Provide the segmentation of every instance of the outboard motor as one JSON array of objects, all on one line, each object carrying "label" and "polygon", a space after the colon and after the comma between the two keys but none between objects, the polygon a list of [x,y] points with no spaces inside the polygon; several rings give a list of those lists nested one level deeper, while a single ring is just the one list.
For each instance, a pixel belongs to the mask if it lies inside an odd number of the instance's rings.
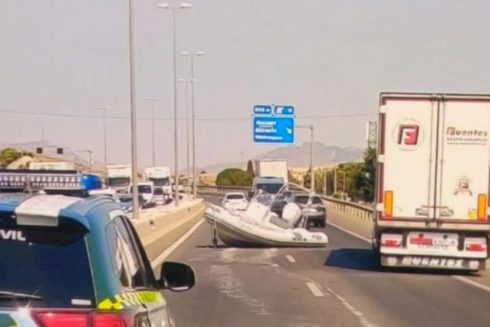
[{"label": "outboard motor", "polygon": [[292,228],[297,225],[297,224],[300,220],[302,215],[301,209],[296,203],[292,202],[285,205],[283,211],[282,216],[283,220],[287,221],[288,223],[291,227]]}]

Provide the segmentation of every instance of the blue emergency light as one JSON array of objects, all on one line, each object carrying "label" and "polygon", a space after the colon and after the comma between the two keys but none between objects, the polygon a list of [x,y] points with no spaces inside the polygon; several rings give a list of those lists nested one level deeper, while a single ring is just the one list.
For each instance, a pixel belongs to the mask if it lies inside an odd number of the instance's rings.
[{"label": "blue emergency light", "polygon": [[83,175],[75,170],[14,170],[2,169],[0,172],[0,192],[34,192],[45,191],[46,193],[67,194],[78,194],[82,195],[86,193],[86,188],[82,183]]}]

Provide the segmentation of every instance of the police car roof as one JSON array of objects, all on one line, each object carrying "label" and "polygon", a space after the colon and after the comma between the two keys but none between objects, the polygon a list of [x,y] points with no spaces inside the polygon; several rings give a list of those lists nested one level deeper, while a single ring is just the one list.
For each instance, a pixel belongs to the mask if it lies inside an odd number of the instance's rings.
[{"label": "police car roof", "polygon": [[58,195],[31,195],[23,193],[0,193],[0,212],[17,213],[20,211],[26,211],[30,214],[34,215],[37,213],[42,216],[46,216],[52,215],[52,218],[56,218],[66,220],[70,220],[78,223],[85,227],[87,231],[90,231],[90,223],[94,223],[91,220],[97,221],[97,219],[91,219],[86,215],[90,210],[103,203],[114,203],[114,201],[106,197],[100,196],[96,196],[85,198],[81,198]]}]

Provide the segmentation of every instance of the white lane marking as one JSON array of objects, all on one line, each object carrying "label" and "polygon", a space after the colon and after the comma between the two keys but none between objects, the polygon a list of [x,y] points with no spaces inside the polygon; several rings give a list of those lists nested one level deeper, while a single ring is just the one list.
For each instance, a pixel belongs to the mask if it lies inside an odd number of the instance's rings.
[{"label": "white lane marking", "polygon": [[360,235],[356,233],[339,226],[329,221],[326,223],[348,234],[366,242],[370,244],[373,242],[371,240]]},{"label": "white lane marking", "polygon": [[490,292],[490,286],[487,286],[474,281],[466,277],[453,275],[452,277],[462,282],[473,286],[488,292]]},{"label": "white lane marking", "polygon": [[[462,276],[456,276],[454,275],[450,277],[452,277],[460,281],[469,285],[471,285],[480,289],[483,290],[490,292],[490,287]],[[366,242],[372,245],[372,241],[356,233],[350,231],[344,228],[330,222],[326,222],[330,225],[348,234]],[[488,267],[489,263],[487,263]]]},{"label": "white lane marking", "polygon": [[295,258],[291,255],[287,254],[289,255],[286,255],[287,260],[291,263],[296,263],[296,262]]},{"label": "white lane marking", "polygon": [[174,251],[193,234],[200,226],[204,221],[204,219],[202,219],[198,222],[175,242],[156,258],[151,262],[151,265],[153,269],[157,268],[170,254]]},{"label": "white lane marking", "polygon": [[325,295],[320,289],[317,285],[316,283],[312,282],[306,282],[306,285],[312,294],[316,297],[324,297]]},{"label": "white lane marking", "polygon": [[376,325],[372,323],[365,317],[363,313],[359,311],[346,300],[345,298],[338,294],[330,288],[327,288],[327,291],[332,295],[336,297],[350,312],[356,316],[357,316],[363,327],[376,327]]}]

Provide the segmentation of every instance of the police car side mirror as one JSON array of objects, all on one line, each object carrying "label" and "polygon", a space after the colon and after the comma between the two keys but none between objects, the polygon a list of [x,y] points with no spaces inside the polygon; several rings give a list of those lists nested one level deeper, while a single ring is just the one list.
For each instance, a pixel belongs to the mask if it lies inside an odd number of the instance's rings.
[{"label": "police car side mirror", "polygon": [[164,262],[162,265],[159,283],[159,287],[163,289],[169,289],[178,292],[182,291],[186,291],[190,289],[194,286],[195,282],[195,275],[193,269],[188,265],[176,262]]}]

